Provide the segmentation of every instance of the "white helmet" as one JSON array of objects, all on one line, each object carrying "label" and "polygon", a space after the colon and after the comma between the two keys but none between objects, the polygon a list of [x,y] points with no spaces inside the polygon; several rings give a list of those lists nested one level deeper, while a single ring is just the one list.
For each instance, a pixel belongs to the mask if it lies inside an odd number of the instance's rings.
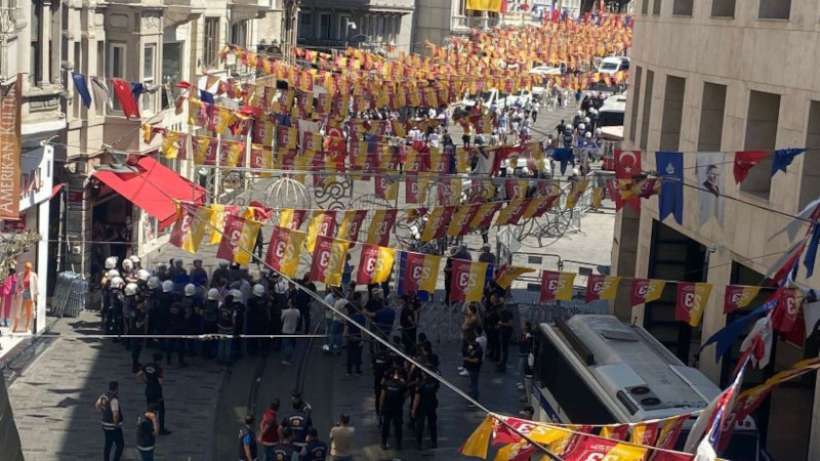
[{"label": "white helmet", "polygon": [[138,290],[138,286],[137,284],[132,282],[133,283],[129,283],[125,286],[124,293],[127,296],[133,296],[137,294]]},{"label": "white helmet", "polygon": [[581,131],[584,131],[586,127],[587,126],[583,123],[581,123],[578,125],[578,129]]},{"label": "white helmet", "polygon": [[593,107],[594,108],[590,108],[589,112],[592,114],[598,114],[598,110],[597,109]]},{"label": "white helmet", "polygon": [[260,284],[257,284],[253,286],[253,293],[255,296],[260,297],[264,296],[265,292],[265,290],[264,286]]},{"label": "white helmet", "polygon": [[128,259],[136,266],[140,264],[141,263],[141,259],[136,255],[131,255]]},{"label": "white helmet", "polygon": [[242,297],[242,294],[240,290],[236,289],[232,289],[229,291],[229,295],[233,297],[235,301],[241,301]]},{"label": "white helmet", "polygon": [[581,110],[579,110],[577,114],[579,117],[583,117],[584,116],[584,112]]},{"label": "white helmet", "polygon": [[229,264],[228,262],[223,260],[219,262],[219,267],[223,268],[227,268]]},{"label": "white helmet", "polygon": [[584,138],[592,138],[592,133],[590,132],[586,132],[584,136],[586,137]]},{"label": "white helmet", "polygon": [[137,278],[141,281],[146,282],[150,279],[151,275],[149,271],[145,269],[139,269],[137,272]]},{"label": "white helmet", "polygon": [[159,278],[155,276],[151,276],[147,281],[147,287],[152,290],[156,289],[156,288],[160,287],[160,282]]},{"label": "white helmet", "polygon": [[211,288],[207,293],[207,299],[210,301],[214,301],[219,299],[219,290],[215,288]]},{"label": "white helmet", "polygon": [[591,121],[590,117],[585,117],[584,119],[584,123],[591,123]]},{"label": "white helmet", "polygon": [[121,289],[125,286],[125,282],[121,277],[117,276],[112,279],[110,283],[110,287],[113,289]]},{"label": "white helmet", "polygon": [[187,296],[194,296],[196,292],[196,287],[194,284],[188,283],[184,288],[184,295]]},{"label": "white helmet", "polygon": [[111,256],[105,259],[105,269],[110,270],[116,268],[117,262],[117,257],[115,256]]},{"label": "white helmet", "polygon": [[165,293],[169,293],[173,291],[174,285],[172,281],[168,280],[167,280],[163,282],[162,283],[162,292]]},{"label": "white helmet", "polygon": [[119,271],[115,269],[110,269],[106,274],[106,276],[110,279],[112,279],[116,277],[120,277],[120,275]]},{"label": "white helmet", "polygon": [[133,262],[129,259],[125,259],[122,263],[122,267],[125,272],[129,272],[133,270],[134,266]]}]

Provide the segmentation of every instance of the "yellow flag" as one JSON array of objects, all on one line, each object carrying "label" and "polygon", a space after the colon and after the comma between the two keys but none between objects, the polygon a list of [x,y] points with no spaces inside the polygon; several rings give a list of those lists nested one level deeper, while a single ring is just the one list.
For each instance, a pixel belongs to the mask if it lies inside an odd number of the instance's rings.
[{"label": "yellow flag", "polygon": [[180,136],[183,133],[171,131],[166,131],[160,150],[166,159],[171,160],[178,158]]},{"label": "yellow flag", "polygon": [[494,426],[492,417],[488,415],[484,420],[471,435],[460,449],[461,454],[465,456],[475,457],[483,459],[487,458],[489,442],[493,432],[493,426]]},{"label": "yellow flag", "polygon": [[566,200],[565,208],[570,209],[575,208],[576,205],[581,196],[585,191],[588,185],[589,181],[588,179],[584,178],[583,179],[579,179],[574,182]]},{"label": "yellow flag", "polygon": [[508,266],[503,266],[496,275],[495,283],[500,287],[504,289],[508,289],[513,281],[525,273],[534,272],[537,270],[535,269],[526,267]]},{"label": "yellow flag", "polygon": [[620,283],[621,277],[619,276],[606,276],[603,282],[603,286],[599,294],[599,299],[604,300],[615,300],[617,293],[618,287]]},{"label": "yellow flag", "polygon": [[376,266],[372,276],[372,283],[383,283],[388,281],[392,273],[396,254],[396,250],[386,247],[379,247]]},{"label": "yellow flag", "polygon": [[435,207],[429,214],[421,235],[421,241],[428,242],[433,240],[439,228],[442,224],[442,220],[446,207]]},{"label": "yellow flag", "polygon": [[222,236],[221,230],[224,228],[226,219],[228,214],[225,205],[217,204],[211,205],[212,211],[209,222],[212,230],[211,235],[210,244],[220,244]]},{"label": "yellow flag", "polygon": [[462,147],[458,147],[456,150],[456,171],[459,173],[470,173],[470,161],[468,152]]},{"label": "yellow flag", "polygon": [[261,223],[254,221],[246,220],[239,237],[238,244],[238,248],[234,255],[234,263],[244,266],[250,263],[252,256],[252,252],[255,246],[257,238],[261,228]]},{"label": "yellow flag", "polygon": [[170,238],[170,242],[185,251],[191,254],[196,254],[205,232],[207,223],[210,222],[212,211],[211,207],[199,207],[195,210],[191,209],[181,204],[177,204],[177,219],[172,230]]},{"label": "yellow flag", "polygon": [[230,125],[233,124],[236,119],[234,112],[230,109],[226,107],[217,106],[217,115],[216,132],[220,134],[225,132]]},{"label": "yellow flag", "polygon": [[464,234],[468,232],[471,219],[479,209],[480,205],[476,204],[471,205],[464,205],[457,207],[455,212],[452,216],[447,228],[447,235],[450,237],[456,237]]},{"label": "yellow flag", "polygon": [[280,263],[280,272],[290,278],[296,276],[297,271],[299,264],[300,256],[306,236],[305,232],[291,231],[285,248],[284,255]]},{"label": "yellow flag", "polygon": [[334,239],[331,248],[330,258],[325,275],[325,283],[329,286],[341,286],[341,282],[342,278],[347,254],[350,244],[347,242]]},{"label": "yellow flag", "polygon": [[313,252],[315,248],[316,239],[319,234],[327,237],[332,237],[332,235],[335,230],[335,211],[328,211],[322,210],[313,212],[308,228],[307,237],[307,246],[308,251]]},{"label": "yellow flag", "polygon": [[647,303],[658,300],[662,295],[666,282],[667,281],[656,279],[650,279],[648,285],[645,298],[645,302]]}]

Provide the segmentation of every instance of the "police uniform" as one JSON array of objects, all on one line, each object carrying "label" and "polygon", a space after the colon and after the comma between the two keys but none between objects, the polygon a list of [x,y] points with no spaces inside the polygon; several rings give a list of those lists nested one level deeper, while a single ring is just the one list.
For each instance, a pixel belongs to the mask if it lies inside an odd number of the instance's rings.
[{"label": "police uniform", "polygon": [[280,441],[272,446],[273,460],[278,461],[291,461],[295,450],[293,444],[287,441]]},{"label": "police uniform", "polygon": [[283,419],[282,424],[283,428],[290,428],[292,435],[292,444],[301,447],[305,446],[305,441],[308,429],[312,426],[312,421],[309,413],[303,410],[295,410],[294,414]]},{"label": "police uniform", "polygon": [[317,439],[313,439],[302,449],[301,456],[301,461],[325,461],[328,453],[328,447],[326,443]]},{"label": "police uniform", "polygon": [[164,372],[160,365],[152,362],[143,366],[142,371],[146,384],[145,393],[147,406],[155,405],[157,409],[159,426],[159,431],[166,432],[165,423],[165,409],[163,391],[161,381],[164,376]]},{"label": "police uniform", "polygon": [[406,390],[406,385],[403,379],[390,376],[384,380],[382,392],[384,396],[383,406],[381,410],[383,418],[382,425],[382,445],[386,447],[390,434],[390,424],[394,426],[396,441],[396,448],[401,450],[402,438],[402,412]]},{"label": "police uniform", "polygon": [[437,392],[439,388],[439,382],[428,375],[418,387],[415,398],[418,399],[418,405],[415,416],[415,429],[417,444],[421,450],[425,419],[429,428],[432,445],[432,448],[437,448],[437,408],[438,404],[437,397]]},{"label": "police uniform", "polygon": [[373,358],[374,382],[374,389],[376,410],[377,414],[381,414],[380,407],[380,401],[383,379],[389,368],[391,362],[387,353],[381,348],[379,348]]}]

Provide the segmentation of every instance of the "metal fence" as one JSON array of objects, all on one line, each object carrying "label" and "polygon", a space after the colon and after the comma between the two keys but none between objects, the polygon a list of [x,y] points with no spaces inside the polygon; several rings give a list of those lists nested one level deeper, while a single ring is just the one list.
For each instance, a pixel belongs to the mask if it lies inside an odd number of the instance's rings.
[{"label": "metal fence", "polygon": [[68,271],[58,274],[53,297],[51,298],[50,311],[52,315],[61,317],[65,316],[72,317],[76,317],[86,308],[89,290],[88,282],[81,277],[78,273]]}]

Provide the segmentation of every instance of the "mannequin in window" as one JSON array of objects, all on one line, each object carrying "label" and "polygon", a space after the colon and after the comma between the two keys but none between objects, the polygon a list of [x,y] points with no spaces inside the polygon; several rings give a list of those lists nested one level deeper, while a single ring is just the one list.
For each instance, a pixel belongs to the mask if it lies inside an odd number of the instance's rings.
[{"label": "mannequin in window", "polygon": [[33,271],[31,262],[24,263],[24,270],[19,282],[22,290],[22,303],[20,311],[15,315],[12,329],[13,333],[18,331],[18,324],[21,314],[24,318],[25,324],[24,332],[30,332],[30,328],[35,306],[37,301],[38,291],[38,275]]},{"label": "mannequin in window", "polygon": [[13,298],[16,290],[17,276],[16,272],[13,268],[9,269],[9,273],[0,285],[0,301],[2,308],[0,311],[0,316],[3,326],[8,327],[9,321],[11,317],[12,313]]}]

